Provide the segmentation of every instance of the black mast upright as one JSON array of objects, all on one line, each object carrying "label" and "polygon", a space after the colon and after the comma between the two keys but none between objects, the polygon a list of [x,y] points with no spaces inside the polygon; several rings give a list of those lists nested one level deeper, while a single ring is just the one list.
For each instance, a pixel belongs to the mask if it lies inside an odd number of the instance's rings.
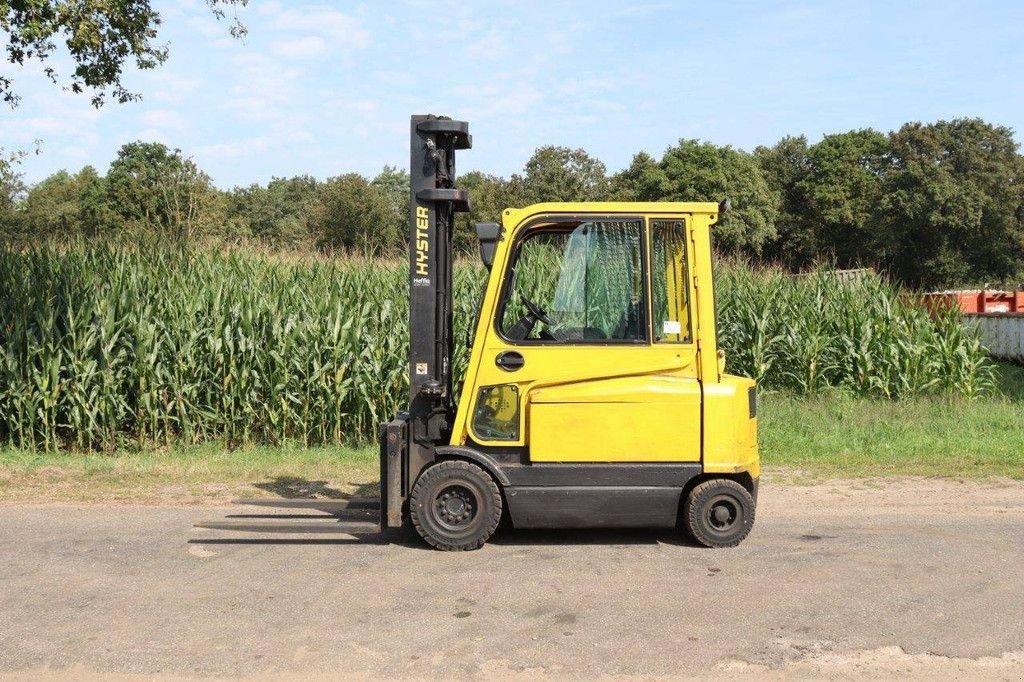
[{"label": "black mast upright", "polygon": [[472,147],[468,123],[431,115],[416,115],[411,118],[409,272],[410,312],[409,326],[410,338],[409,365],[410,387],[408,451],[402,494],[403,499],[421,471],[434,460],[434,447],[448,439],[453,419],[451,361],[453,351],[452,314],[452,236],[455,213],[469,211],[468,192],[455,188],[455,151]]}]

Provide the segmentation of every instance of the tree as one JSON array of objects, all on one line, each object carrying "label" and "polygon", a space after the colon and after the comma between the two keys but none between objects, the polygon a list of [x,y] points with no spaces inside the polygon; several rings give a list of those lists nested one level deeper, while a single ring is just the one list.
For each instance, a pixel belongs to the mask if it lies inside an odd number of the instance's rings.
[{"label": "tree", "polygon": [[235,188],[228,196],[228,219],[234,226],[231,231],[232,236],[251,238],[270,244],[294,247],[311,242],[308,221],[309,206],[317,196],[319,184],[312,176],[305,175],[289,178],[273,178],[266,187],[256,183],[244,188]]},{"label": "tree", "polygon": [[309,220],[310,230],[320,248],[327,250],[345,249],[358,251],[366,255],[378,255],[393,252],[402,242],[403,234],[396,229],[393,220],[393,210],[388,198],[362,176],[355,172],[326,180],[320,187],[317,196],[310,207]]},{"label": "tree", "polygon": [[409,216],[410,188],[410,177],[408,171],[400,170],[391,166],[385,166],[379,174],[371,181],[371,185],[375,188],[388,204],[391,213],[390,224],[386,229],[390,232],[400,235],[406,235]]},{"label": "tree", "polygon": [[179,239],[186,239],[219,227],[213,216],[220,211],[217,194],[208,176],[197,168],[193,161],[182,156],[180,150],[172,150],[160,143],[133,142],[122,146],[115,161],[111,165],[106,178],[107,199],[111,209],[129,229],[137,229]]},{"label": "tree", "polygon": [[74,176],[63,170],[55,173],[29,189],[21,208],[23,216],[25,237],[34,238],[65,238],[73,236],[93,236],[103,233],[112,221],[112,216],[106,203],[104,179],[90,166],[85,166]]},{"label": "tree", "polygon": [[116,216],[110,207],[107,198],[107,184],[105,176],[100,176],[92,166],[85,166],[76,176],[79,188],[79,220],[81,233],[88,237],[96,237],[109,231],[114,223]]},{"label": "tree", "polygon": [[24,212],[29,231],[33,236],[44,237],[61,236],[65,237],[80,231],[80,191],[75,178],[62,169],[45,179],[31,188],[24,203]]},{"label": "tree", "polygon": [[[154,43],[161,21],[160,14],[150,6],[150,0],[0,0],[0,27],[7,35],[6,53],[9,63],[21,66],[28,62],[40,63],[49,80],[75,93],[91,92],[93,106],[100,107],[108,95],[122,103],[138,99],[140,95],[127,89],[122,82],[123,68],[132,60],[138,69],[152,69],[167,60],[168,47]],[[74,66],[73,74],[62,78],[53,65],[57,43],[62,41]],[[245,6],[249,0],[205,0],[216,18],[223,18],[227,6]],[[19,98],[12,88],[12,77],[0,74],[0,95],[12,106],[16,106]],[[229,31],[235,38],[245,34],[245,27],[235,19]]]},{"label": "tree", "polygon": [[178,240],[189,240],[201,235],[210,235],[221,232],[223,221],[219,221],[213,216],[224,216],[226,209],[219,192],[213,186],[209,176],[202,172],[191,159],[179,159],[179,163],[167,165],[164,173],[158,176],[156,188],[159,192],[161,215],[162,234]]},{"label": "tree", "polygon": [[807,151],[807,173],[795,184],[806,220],[815,226],[815,241],[817,254],[834,257],[840,267],[849,267],[877,264],[881,256],[881,243],[885,240],[879,229],[878,211],[884,180],[891,167],[889,140],[885,134],[869,129],[864,129],[826,136]]},{"label": "tree", "polygon": [[526,204],[522,179],[515,174],[511,180],[475,171],[460,175],[456,184],[469,191],[471,209],[470,213],[457,215],[453,241],[455,250],[465,253],[473,252],[477,249],[478,239],[475,230],[475,222],[501,222],[502,213],[506,208],[519,207]]},{"label": "tree", "polygon": [[641,151],[634,156],[629,167],[618,173],[611,179],[610,188],[610,198],[622,201],[655,201],[669,194],[668,179],[664,171],[657,161],[646,152]]},{"label": "tree", "polygon": [[17,168],[26,152],[20,152],[7,153],[0,147],[0,236],[9,237],[20,235],[24,227],[23,216],[19,209],[19,202],[26,189],[21,172]]},{"label": "tree", "polygon": [[624,187],[634,186],[640,193],[639,199],[647,201],[718,201],[730,197],[733,210],[725,215],[714,230],[717,246],[727,251],[757,255],[776,236],[775,225],[780,200],[777,192],[771,190],[756,160],[752,155],[728,146],[721,147],[695,140],[680,140],[679,144],[668,149],[655,169],[648,157],[637,156],[620,183]]},{"label": "tree", "polygon": [[814,220],[809,219],[807,205],[800,184],[808,174],[808,146],[806,136],[787,136],[771,147],[758,146],[753,152],[770,190],[780,196],[780,208],[775,224],[777,236],[766,245],[761,255],[766,261],[781,262],[792,268],[806,267],[819,257],[819,248]]},{"label": "tree", "polygon": [[928,288],[1006,278],[1019,273],[1024,257],[1024,163],[1010,128],[989,124],[980,119],[958,119],[931,124],[909,123],[890,135],[894,167],[885,184],[880,206],[887,234],[886,264],[896,276],[910,285]]},{"label": "tree", "polygon": [[544,146],[537,149],[525,166],[525,176],[523,183],[527,201],[531,203],[562,201],[597,201],[607,197],[608,189],[608,182],[605,165],[599,160],[591,156],[585,150],[554,146]]}]

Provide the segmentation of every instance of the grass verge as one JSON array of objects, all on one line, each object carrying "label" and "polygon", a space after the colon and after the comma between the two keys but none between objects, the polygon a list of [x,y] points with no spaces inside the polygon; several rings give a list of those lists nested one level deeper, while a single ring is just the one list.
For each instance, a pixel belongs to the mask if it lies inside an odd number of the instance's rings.
[{"label": "grass verge", "polygon": [[215,444],[192,447],[107,454],[38,453],[9,450],[0,451],[0,502],[32,501],[137,502],[152,504],[226,501],[234,497],[276,496],[281,497],[340,497],[351,494],[377,495],[378,462],[376,446],[327,448],[277,447],[256,447],[227,450]]},{"label": "grass verge", "polygon": [[1024,479],[1024,367],[1003,364],[999,368],[1000,395],[971,401],[935,397],[893,401],[854,398],[835,392],[806,399],[775,393],[763,396],[758,410],[762,461],[767,471],[781,467],[795,470],[811,478],[909,475],[960,477],[1005,477]]},{"label": "grass verge", "polygon": [[[846,477],[877,477],[906,475],[972,478],[1005,477],[1024,480],[1024,368],[1004,364],[1000,369],[1001,395],[973,401],[923,397],[899,402],[855,398],[839,393],[828,393],[807,399],[781,394],[763,395],[759,407],[761,453],[765,471],[796,482]],[[336,497],[351,494],[377,494],[377,447],[369,446],[306,449],[298,446],[254,447],[231,450],[212,444],[201,446],[103,454],[39,453],[0,449],[0,502],[38,502],[43,501],[176,503],[224,501],[237,496]]]}]

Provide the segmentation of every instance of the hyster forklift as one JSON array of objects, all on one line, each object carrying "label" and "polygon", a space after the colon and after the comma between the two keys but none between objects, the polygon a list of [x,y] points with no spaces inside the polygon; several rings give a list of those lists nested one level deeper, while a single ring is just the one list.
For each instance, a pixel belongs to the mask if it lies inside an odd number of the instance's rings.
[{"label": "hyster forklift", "polygon": [[410,331],[408,409],[381,427],[381,499],[337,504],[320,501],[246,501],[267,506],[307,507],[335,513],[334,522],[301,527],[287,524],[211,523],[203,526],[222,529],[362,533],[400,527],[409,520],[426,542],[441,550],[472,550],[484,545],[505,515],[515,528],[684,527],[698,544],[710,547],[736,546],[753,525],[759,477],[755,382],[724,373],[724,355],[717,347],[710,230],[728,207],[725,203],[544,203],[502,212],[501,223],[476,224],[480,256],[489,273],[469,343],[469,362],[458,393],[453,376],[452,236],[456,213],[469,211],[469,196],[455,185],[455,154],[472,146],[467,123],[433,115],[412,117],[409,259]]}]

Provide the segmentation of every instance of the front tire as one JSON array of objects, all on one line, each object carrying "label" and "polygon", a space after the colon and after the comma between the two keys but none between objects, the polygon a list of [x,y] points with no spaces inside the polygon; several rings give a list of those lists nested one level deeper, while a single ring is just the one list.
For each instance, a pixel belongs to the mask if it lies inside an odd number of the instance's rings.
[{"label": "front tire", "polygon": [[458,460],[438,462],[427,468],[418,479],[410,497],[410,516],[416,530],[428,544],[442,551],[465,551],[478,549],[491,537],[501,518],[503,506],[500,489],[488,473],[475,464]]},{"label": "front tire", "polygon": [[699,484],[691,490],[688,496],[684,513],[685,525],[690,534],[697,542],[706,547],[713,548],[735,547],[746,537],[752,528],[755,512],[755,502],[749,491],[737,482],[727,479],[712,479]]}]

